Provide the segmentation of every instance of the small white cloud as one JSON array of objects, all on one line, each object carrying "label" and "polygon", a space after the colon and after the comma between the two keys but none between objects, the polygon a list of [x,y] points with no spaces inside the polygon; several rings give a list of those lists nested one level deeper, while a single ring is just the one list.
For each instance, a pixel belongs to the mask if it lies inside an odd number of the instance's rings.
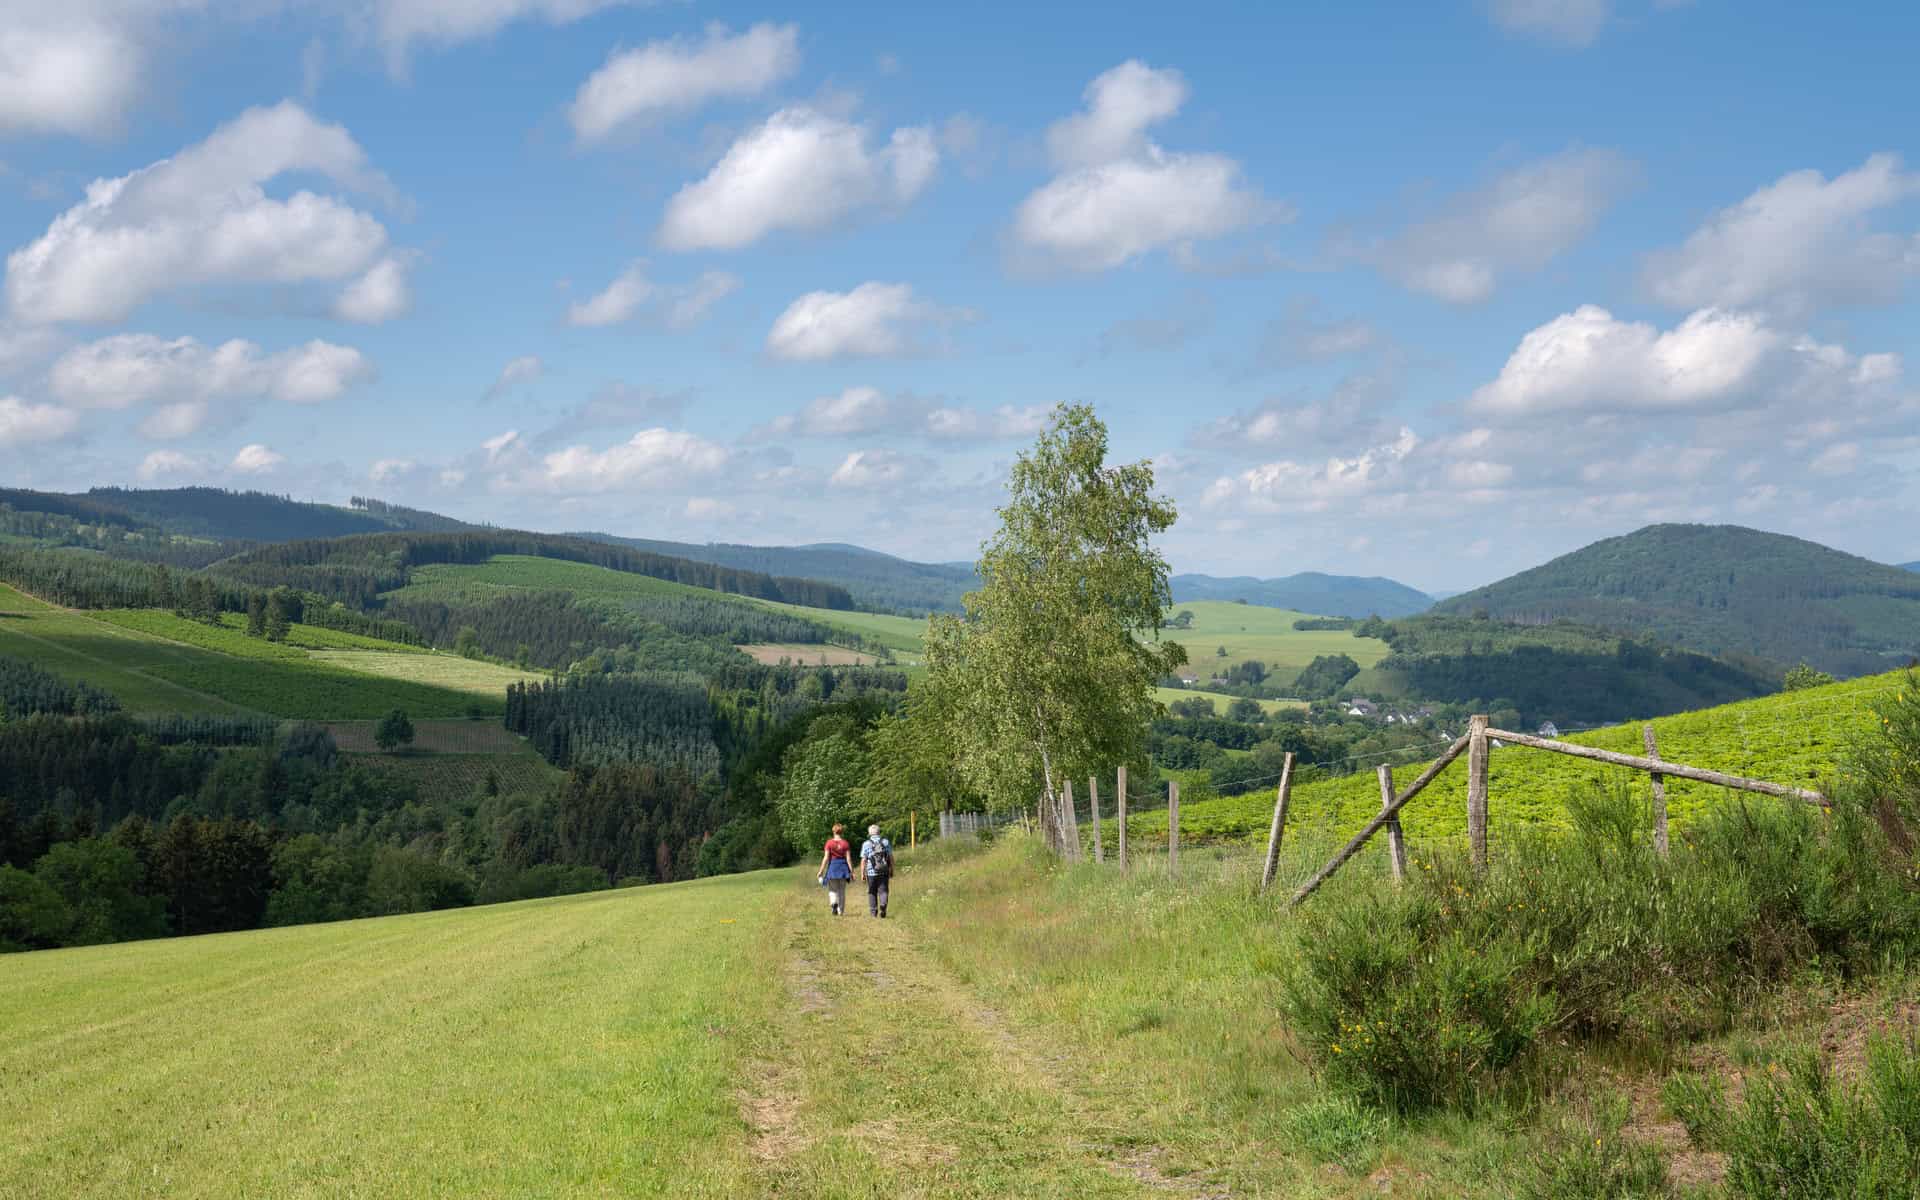
[{"label": "small white cloud", "polygon": [[239,473],[256,475],[271,472],[285,461],[284,456],[259,443],[245,445],[236,453],[230,464],[231,469]]},{"label": "small white cloud", "polygon": [[930,129],[917,127],[896,129],[884,146],[873,146],[868,128],[808,107],[784,108],[735,142],[705,178],[685,186],[670,200],[657,236],[669,250],[740,249],[776,231],[819,231],[862,211],[902,207],[917,197],[934,175],[940,156]]},{"label": "small white cloud", "polygon": [[832,473],[828,481],[833,487],[860,490],[887,488],[897,486],[912,478],[920,477],[923,464],[918,460],[893,450],[876,449],[851,452]]},{"label": "small white cloud", "polygon": [[410,459],[383,459],[375,462],[369,470],[369,477],[373,483],[381,484],[393,482],[402,479],[416,470],[417,465],[415,461]]},{"label": "small white cloud", "polygon": [[1570,150],[1506,171],[1482,187],[1450,198],[1435,215],[1360,253],[1408,288],[1456,304],[1478,303],[1491,296],[1506,273],[1537,270],[1584,238],[1607,210],[1637,183],[1639,170],[1623,156],[1609,149]]},{"label": "small white cloud", "polygon": [[704,319],[713,306],[738,289],[741,280],[726,272],[709,270],[690,283],[681,285],[658,285],[647,279],[645,261],[635,261],[601,291],[584,301],[569,305],[567,322],[578,327],[607,327],[645,316],[675,329],[690,328]]},{"label": "small white cloud", "polygon": [[544,368],[543,361],[536,355],[523,355],[509,361],[483,395],[483,402],[491,402],[505,395],[516,387],[533,382],[542,376]]},{"label": "small white cloud", "polygon": [[1493,22],[1508,32],[1574,48],[1588,47],[1596,40],[1610,17],[1610,0],[1487,0],[1489,14]]},{"label": "small white cloud", "polygon": [[77,414],[68,409],[46,404],[31,404],[16,396],[0,396],[0,448],[52,441],[66,437],[74,431],[78,422]]},{"label": "small white cloud", "polygon": [[378,324],[395,318],[407,312],[411,304],[411,290],[405,266],[398,257],[389,256],[383,259],[343,290],[335,304],[334,313],[339,319],[362,324]]},{"label": "small white cloud", "polygon": [[669,490],[720,471],[730,459],[727,449],[687,432],[658,428],[639,431],[629,441],[598,451],[581,444],[543,456],[540,470],[527,482],[546,490],[569,493],[590,493],[620,490]]},{"label": "small white cloud", "polygon": [[1421,444],[1411,429],[1402,428],[1392,442],[1374,446],[1350,457],[1331,457],[1321,462],[1275,461],[1248,469],[1235,476],[1220,477],[1207,491],[1202,501],[1209,507],[1236,507],[1255,512],[1323,511],[1336,503],[1363,497],[1390,487],[1400,479],[1402,467]]},{"label": "small white cloud", "polygon": [[61,15],[57,5],[9,7],[5,19],[8,27],[0,33],[0,133],[101,135],[113,131],[137,92],[145,64],[141,40],[130,31],[82,10]]},{"label": "small white cloud", "polygon": [[738,511],[735,505],[725,501],[707,497],[692,497],[687,500],[683,512],[688,519],[707,521],[718,521],[733,517]]},{"label": "small white cloud", "polygon": [[341,187],[391,200],[396,194],[343,127],[318,122],[295,103],[249,110],[195,146],[129,175],[92,182],[83,202],[57,217],[42,236],[7,256],[6,293],[14,317],[35,322],[121,320],[154,295],[195,285],[237,283],[295,284],[359,279],[388,254],[388,233],[375,218],[333,197],[301,189],[283,199],[268,196],[262,186],[288,172],[322,175]]},{"label": "small white cloud", "polygon": [[631,318],[653,294],[653,286],[645,277],[643,262],[635,262],[614,279],[605,289],[586,300],[569,306],[567,318],[569,324],[584,327],[601,327],[621,323]]},{"label": "small white cloud", "polygon": [[1187,86],[1177,71],[1153,69],[1131,59],[1097,77],[1085,90],[1086,110],[1056,123],[1048,132],[1049,151],[1060,174],[1025,199],[1016,211],[1012,232],[1015,242],[1040,265],[1087,271],[1111,269],[1150,252],[1227,234],[1283,216],[1284,210],[1244,184],[1238,162],[1218,154],[1169,152],[1147,139],[1146,129],[1173,116],[1187,99]]},{"label": "small white cloud", "polygon": [[1872,215],[1920,195],[1920,174],[1906,171],[1895,154],[1875,154],[1857,168],[1828,180],[1815,170],[1795,171],[1712,216],[1679,247],[1651,254],[1644,271],[1645,286],[1657,301],[1680,308],[1719,306],[1763,307],[1798,313],[1829,304],[1869,304],[1894,302],[1920,270],[1920,235],[1877,232],[1865,227]]},{"label": "small white cloud", "polygon": [[175,450],[157,450],[147,454],[135,472],[141,481],[149,482],[170,476],[203,475],[207,470],[206,464],[200,459]]},{"label": "small white cloud", "polygon": [[489,464],[496,463],[518,445],[520,438],[518,430],[509,430],[485,440],[481,444]]},{"label": "small white cloud", "polygon": [[941,407],[927,414],[925,425],[927,436],[937,441],[957,442],[1030,439],[1043,430],[1053,409],[1048,405],[1023,406],[1002,405],[990,412],[968,407]]},{"label": "small white cloud", "polygon": [[868,281],[845,293],[811,291],[794,300],[772,325],[765,347],[773,357],[793,361],[820,361],[851,357],[888,357],[924,352],[928,347],[918,334],[929,326],[972,318],[966,310],[949,310],[917,299],[908,284]]},{"label": "small white cloud", "polygon": [[665,318],[669,327],[677,329],[691,328],[705,319],[712,307],[741,288],[741,279],[725,271],[710,270],[703,273],[690,284],[673,290],[668,295]]},{"label": "small white cloud", "polygon": [[760,23],[737,35],[718,22],[708,24],[704,39],[674,38],[615,53],[582,84],[568,114],[576,136],[582,142],[600,141],[627,124],[659,119],[667,115],[690,112],[714,100],[747,98],[760,94],[793,74],[800,62],[797,26]]}]

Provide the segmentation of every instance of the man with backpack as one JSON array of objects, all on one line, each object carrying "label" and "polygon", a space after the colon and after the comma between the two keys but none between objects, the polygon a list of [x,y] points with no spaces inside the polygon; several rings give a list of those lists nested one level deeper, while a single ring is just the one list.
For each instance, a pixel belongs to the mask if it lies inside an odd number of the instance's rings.
[{"label": "man with backpack", "polygon": [[886,918],[889,895],[889,883],[893,868],[893,854],[890,841],[881,835],[880,827],[876,824],[868,826],[868,839],[862,844],[861,853],[868,892],[870,917]]}]

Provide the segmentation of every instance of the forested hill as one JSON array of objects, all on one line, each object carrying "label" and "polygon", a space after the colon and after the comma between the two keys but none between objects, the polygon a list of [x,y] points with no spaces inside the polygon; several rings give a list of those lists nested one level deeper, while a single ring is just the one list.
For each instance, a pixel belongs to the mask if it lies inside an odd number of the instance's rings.
[{"label": "forested hill", "polygon": [[254,587],[291,586],[361,608],[375,603],[380,593],[405,587],[414,568],[431,564],[477,564],[499,555],[522,555],[583,563],[717,591],[813,607],[846,610],[855,607],[846,588],[813,580],[779,577],[658,554],[577,537],[496,530],[470,533],[395,533],[295,541],[257,548],[214,565],[215,575]]},{"label": "forested hill", "polygon": [[128,530],[149,530],[171,536],[216,541],[263,542],[392,531],[453,531],[479,528],[445,516],[355,497],[351,508],[304,501],[257,491],[231,491],[219,488],[133,489],[101,486],[84,493],[41,492],[22,489],[0,489],[0,504],[15,514],[42,514]]},{"label": "forested hill", "polygon": [[1738,526],[1653,525],[1625,536],[1604,540],[1509,578],[1441,602],[1435,612],[1458,615],[1483,613],[1500,620],[1537,624],[1565,619],[1633,634],[1650,633],[1666,642],[1716,655],[1748,654],[1786,665],[1801,661],[1843,676],[1888,669],[1920,653],[1920,576],[1793,537]]},{"label": "forested hill", "polygon": [[1249,604],[1282,608],[1322,615],[1360,618],[1375,615],[1391,619],[1424,612],[1434,604],[1430,596],[1388,578],[1340,576],[1304,571],[1284,578],[1219,577],[1197,574],[1175,575],[1171,581],[1175,603],[1202,600],[1242,601]]},{"label": "forested hill", "polygon": [[655,553],[772,575],[828,580],[847,589],[858,607],[871,611],[903,613],[916,616],[936,611],[959,611],[962,595],[979,585],[971,566],[914,562],[857,546],[834,544],[795,546],[756,546],[724,543],[694,544],[618,536],[601,533],[583,533],[576,536]]}]

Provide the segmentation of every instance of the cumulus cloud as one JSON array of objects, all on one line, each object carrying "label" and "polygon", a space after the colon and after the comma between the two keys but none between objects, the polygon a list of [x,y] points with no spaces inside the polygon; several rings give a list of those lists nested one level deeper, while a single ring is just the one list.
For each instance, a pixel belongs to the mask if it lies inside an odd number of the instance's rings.
[{"label": "cumulus cloud", "polygon": [[207,466],[202,459],[179,451],[162,449],[154,451],[145,456],[136,471],[137,477],[145,483],[168,477],[206,474]]},{"label": "cumulus cloud", "polygon": [[709,23],[703,39],[674,38],[616,52],[582,84],[568,113],[576,136],[582,142],[600,141],[625,126],[692,111],[713,100],[746,98],[760,94],[793,74],[800,62],[797,26],[760,23],[736,35],[719,23]]},{"label": "cumulus cloud", "polygon": [[1493,22],[1507,32],[1573,48],[1580,48],[1593,44],[1611,16],[1609,0],[1488,0],[1488,13]]},{"label": "cumulus cloud", "polygon": [[1360,498],[1392,486],[1399,481],[1405,464],[1420,446],[1420,440],[1410,428],[1402,427],[1392,441],[1370,447],[1354,455],[1315,461],[1279,460],[1252,467],[1236,475],[1219,477],[1207,490],[1202,501],[1209,507],[1225,507],[1254,512],[1322,511],[1336,503]]},{"label": "cumulus cloud", "polygon": [[342,320],[363,324],[379,324],[405,314],[411,306],[411,293],[406,266],[399,257],[390,256],[380,261],[342,291],[334,306],[334,315]]},{"label": "cumulus cloud", "polygon": [[1607,149],[1582,149],[1563,152],[1504,172],[1483,186],[1444,201],[1438,213],[1381,242],[1358,248],[1358,254],[1410,289],[1455,304],[1479,303],[1490,297],[1506,274],[1536,270],[1583,239],[1610,207],[1637,183],[1638,169],[1622,155]]},{"label": "cumulus cloud", "polygon": [[1762,307],[1796,313],[1831,304],[1875,304],[1895,301],[1920,270],[1920,234],[1874,231],[1867,224],[1874,214],[1920,195],[1920,174],[1905,170],[1897,155],[1873,154],[1862,165],[1829,180],[1813,169],[1793,172],[1712,216],[1680,246],[1649,255],[1643,275],[1647,290],[1660,302],[1679,308],[1710,306]]},{"label": "cumulus cloud", "polygon": [[1239,163],[1219,154],[1170,152],[1148,140],[1147,129],[1175,115],[1188,98],[1187,84],[1177,71],[1153,68],[1131,59],[1093,79],[1085,91],[1086,109],[1057,123],[1048,131],[1048,151],[1059,174],[1020,203],[1011,230],[1017,247],[1039,265],[1086,271],[1107,270],[1156,250],[1225,235],[1280,216],[1283,211],[1244,183]]},{"label": "cumulus cloud", "polygon": [[669,202],[656,238],[663,246],[676,251],[743,248],[776,231],[817,231],[864,211],[902,207],[915,199],[932,179],[940,158],[931,129],[918,127],[896,129],[884,145],[875,145],[869,128],[804,106],[783,109],[735,142],[704,178],[681,188]]},{"label": "cumulus cloud", "polygon": [[126,176],[89,184],[84,201],[57,217],[42,236],[7,256],[6,291],[10,310],[17,319],[42,322],[119,320],[156,294],[188,286],[224,283],[298,284],[350,280],[361,313],[373,314],[386,276],[365,277],[388,255],[388,234],[379,221],[339,199],[302,189],[283,199],[268,197],[262,185],[290,172],[319,174],[344,189],[392,200],[397,194],[343,127],[318,121],[294,103],[249,110],[195,146]]},{"label": "cumulus cloud", "polygon": [[0,447],[13,447],[57,440],[73,434],[78,422],[78,415],[69,409],[47,404],[34,404],[12,395],[0,396]]},{"label": "cumulus cloud", "polygon": [[816,398],[797,413],[783,415],[749,432],[748,441],[758,441],[790,436],[834,436],[865,435],[911,427],[923,414],[915,408],[924,408],[891,397],[872,386],[849,387],[839,393]]},{"label": "cumulus cloud", "polygon": [[101,136],[116,131],[128,111],[143,98],[151,48],[162,41],[173,19],[203,10],[206,0],[63,0],[59,3],[20,0],[1,6],[0,19],[0,134]]},{"label": "cumulus cloud", "polygon": [[530,383],[540,378],[544,369],[543,361],[536,355],[523,355],[509,361],[483,395],[483,402],[492,402],[519,386]]},{"label": "cumulus cloud", "polygon": [[799,297],[773,322],[765,347],[773,357],[793,361],[821,361],[852,357],[887,357],[926,352],[925,330],[973,318],[968,310],[944,308],[917,298],[909,284],[869,281],[848,292],[813,291]]},{"label": "cumulus cloud", "polygon": [[938,441],[958,442],[1031,439],[1043,429],[1053,408],[1047,405],[1021,406],[1001,405],[990,411],[977,408],[951,406],[935,408],[925,416],[926,436]]},{"label": "cumulus cloud", "polygon": [[923,477],[926,466],[925,461],[887,448],[852,451],[830,475],[829,483],[832,487],[854,490],[872,490],[896,487],[911,479]]},{"label": "cumulus cloud", "polygon": [[271,472],[286,461],[284,456],[259,443],[243,446],[235,455],[230,464],[230,469],[241,474],[257,475]]},{"label": "cumulus cloud", "polygon": [[630,440],[599,451],[582,444],[544,455],[537,470],[524,478],[525,485],[561,493],[594,493],[631,490],[671,490],[720,471],[730,459],[728,449],[688,432],[653,427],[636,433]]},{"label": "cumulus cloud", "polygon": [[620,324],[644,316],[673,328],[689,328],[703,320],[713,306],[740,287],[740,279],[723,271],[707,271],[688,284],[658,285],[648,279],[645,261],[634,261],[601,292],[568,307],[567,323],[579,327],[602,327]]}]

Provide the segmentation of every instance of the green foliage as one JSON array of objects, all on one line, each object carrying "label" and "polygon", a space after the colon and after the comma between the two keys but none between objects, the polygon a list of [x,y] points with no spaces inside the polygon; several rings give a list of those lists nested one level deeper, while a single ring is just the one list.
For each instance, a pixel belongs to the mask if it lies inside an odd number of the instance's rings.
[{"label": "green foliage", "polygon": [[0,864],[0,952],[58,947],[64,943],[74,924],[73,910],[57,890],[34,873]]},{"label": "green foliage", "polygon": [[1317,656],[1297,677],[1292,689],[1296,695],[1308,699],[1328,698],[1335,695],[1361,671],[1360,665],[1347,654]]},{"label": "green foliage", "polygon": [[783,780],[776,804],[783,828],[791,844],[805,848],[825,841],[834,822],[845,823],[850,829],[866,824],[867,813],[854,807],[858,793],[867,781],[869,760],[859,727],[849,718],[838,717],[816,722],[807,739],[789,750],[784,761]]},{"label": "green foliage", "polygon": [[367,880],[367,901],[370,911],[375,915],[430,911],[467,905],[474,902],[474,882],[467,873],[455,867],[399,847],[383,846],[374,850]]},{"label": "green foliage", "polygon": [[375,730],[375,740],[380,749],[390,752],[403,745],[411,744],[414,739],[415,732],[412,722],[404,710],[396,708],[390,711],[381,718]]},{"label": "green foliage", "polygon": [[1037,789],[1053,793],[1063,780],[1143,757],[1147,724],[1155,714],[1154,683],[1185,661],[1177,645],[1153,645],[1169,598],[1167,566],[1150,541],[1174,523],[1172,504],[1155,494],[1150,463],[1107,466],[1108,433],[1089,405],[1061,405],[1032,449],[1020,455],[1012,468],[998,530],[986,544],[977,568],[984,585],[967,597],[965,617],[935,616],[927,637],[928,686],[939,692],[947,739],[971,789],[999,809],[1027,804]]},{"label": "green foliage", "polygon": [[1920,1195],[1920,1045],[1909,1037],[1883,1035],[1869,1040],[1862,1083],[1843,1083],[1813,1051],[1795,1054],[1748,1076],[1740,1100],[1731,1100],[1719,1078],[1683,1074],[1669,1081],[1664,1097],[1697,1144],[1727,1154],[1727,1188],[1732,1195],[1753,1200],[1828,1200],[1835,1197],[1887,1197]]},{"label": "green foliage", "polygon": [[1834,676],[1811,667],[1804,661],[1787,671],[1783,679],[1782,690],[1792,692],[1825,685],[1836,682]]},{"label": "green foliage", "polygon": [[142,893],[145,870],[132,851],[103,839],[91,838],[57,844],[34,866],[34,876],[65,902],[71,920],[58,939],[62,945],[87,945],[156,936],[167,931],[166,913],[160,899]]},{"label": "green foliage", "polygon": [[24,659],[0,655],[0,719],[43,713],[66,715],[101,715],[119,710],[119,702],[110,694],[85,683],[71,683]]},{"label": "green foliage", "polygon": [[1375,1109],[1345,1095],[1329,1095],[1297,1106],[1288,1113],[1283,1124],[1284,1131],[1289,1139],[1320,1161],[1336,1163],[1352,1173],[1361,1173],[1377,1151],[1378,1144],[1390,1127],[1388,1119]]},{"label": "green foliage", "polygon": [[1604,540],[1489,586],[1451,598],[1436,606],[1436,613],[1462,615],[1485,609],[1495,618],[1539,624],[1563,619],[1603,628],[1647,635],[1708,654],[1745,653],[1783,664],[1804,660],[1825,671],[1853,675],[1887,669],[1889,656],[1908,657],[1920,648],[1920,576],[1795,538],[1733,526],[1654,525],[1625,536]]},{"label": "green foliage", "polygon": [[830,581],[847,589],[856,607],[871,612],[921,616],[934,611],[959,612],[963,594],[979,584],[972,570],[966,565],[911,562],[856,547],[827,545],[795,547],[748,546],[723,543],[692,544],[617,537],[603,534],[584,534],[589,538],[661,554],[771,575]]}]

